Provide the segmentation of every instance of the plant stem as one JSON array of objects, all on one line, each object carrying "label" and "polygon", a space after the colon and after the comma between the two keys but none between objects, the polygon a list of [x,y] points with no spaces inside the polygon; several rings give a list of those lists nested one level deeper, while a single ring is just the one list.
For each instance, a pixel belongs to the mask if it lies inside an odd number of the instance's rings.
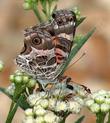
[{"label": "plant stem", "polygon": [[63,120],[59,123],[65,123],[66,119],[67,118],[63,118]]},{"label": "plant stem", "polygon": [[10,113],[13,109],[15,103],[12,101],[8,114],[6,121],[6,123],[8,123],[9,118],[10,114]]},{"label": "plant stem", "polygon": [[12,121],[17,110],[20,102],[23,97],[22,95],[21,95],[18,100],[17,103],[16,103],[12,101],[12,102],[8,115],[5,123],[12,123]]},{"label": "plant stem", "polygon": [[107,113],[100,113],[102,112],[96,114],[97,117],[96,122],[97,123],[104,123],[105,118],[106,114]]},{"label": "plant stem", "polygon": [[40,23],[43,22],[43,19],[38,10],[37,6],[35,5],[34,4],[32,8],[39,21]]},{"label": "plant stem", "polygon": [[13,100],[12,102],[9,110],[9,114],[13,108],[15,103],[14,102]]},{"label": "plant stem", "polygon": [[14,116],[10,115],[11,113],[12,115],[11,111],[12,113],[15,103],[12,101],[8,115],[5,123],[11,123]]}]

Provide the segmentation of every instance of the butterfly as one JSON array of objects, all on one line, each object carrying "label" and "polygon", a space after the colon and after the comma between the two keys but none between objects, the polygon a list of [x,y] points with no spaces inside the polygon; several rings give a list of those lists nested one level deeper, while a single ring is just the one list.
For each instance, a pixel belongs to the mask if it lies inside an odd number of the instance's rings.
[{"label": "butterfly", "polygon": [[[73,86],[69,84],[68,83],[71,82],[71,78],[67,77],[63,77],[59,75],[62,71],[62,69],[66,62],[71,51],[72,45],[73,47],[74,42],[70,39],[72,34],[72,38],[74,37],[76,28],[76,18],[75,13],[69,10],[57,10],[59,11],[55,11],[52,15],[52,20],[49,22],[43,23],[39,25],[35,26],[25,29],[24,34],[24,45],[20,53],[20,54],[17,55],[16,60],[17,65],[24,71],[38,80],[44,90],[45,90],[45,86],[50,83],[54,83],[63,82],[67,83],[67,85],[68,88],[72,90],[73,88]],[[84,86],[82,87],[86,89],[84,90],[89,90]]]}]

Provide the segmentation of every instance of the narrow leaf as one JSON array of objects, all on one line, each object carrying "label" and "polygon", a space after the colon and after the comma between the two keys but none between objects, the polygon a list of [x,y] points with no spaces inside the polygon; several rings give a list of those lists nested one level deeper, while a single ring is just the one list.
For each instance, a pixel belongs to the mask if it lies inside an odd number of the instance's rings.
[{"label": "narrow leaf", "polygon": [[[19,105],[23,110],[24,110],[30,107],[26,100],[26,98],[23,94],[22,96],[24,97],[20,100]],[[12,100],[15,102],[17,102],[17,100],[13,100],[13,96],[12,96],[7,93],[5,88],[1,88],[0,86],[0,91],[6,95]]]},{"label": "narrow leaf", "polygon": [[52,13],[56,11],[57,7],[57,5],[55,5]]},{"label": "narrow leaf", "polygon": [[87,17],[81,17],[80,20],[77,21],[76,26],[78,27],[86,18]]},{"label": "narrow leaf", "polygon": [[12,96],[8,94],[5,88],[0,87],[0,92],[4,93],[6,95],[10,98],[14,98]]},{"label": "narrow leaf", "polygon": [[75,47],[73,47],[73,49],[71,51],[67,61],[63,67],[63,69],[61,73],[62,74],[63,74],[65,70],[73,58],[81,48],[91,36],[94,32],[96,28],[93,29],[89,32],[83,37],[79,40]]},{"label": "narrow leaf", "polygon": [[45,9],[42,9],[42,11],[46,16],[47,14]]},{"label": "narrow leaf", "polygon": [[76,123],[80,123],[84,120],[85,116],[81,116],[77,121],[74,122]]},{"label": "narrow leaf", "polygon": [[23,99],[24,98],[23,95],[21,95],[18,100],[17,103],[15,103],[12,110],[10,111],[6,121],[6,123],[12,123],[13,118],[18,108],[20,103]]},{"label": "narrow leaf", "polygon": [[46,10],[47,1],[45,0],[40,0],[41,4],[44,10],[45,9]]}]

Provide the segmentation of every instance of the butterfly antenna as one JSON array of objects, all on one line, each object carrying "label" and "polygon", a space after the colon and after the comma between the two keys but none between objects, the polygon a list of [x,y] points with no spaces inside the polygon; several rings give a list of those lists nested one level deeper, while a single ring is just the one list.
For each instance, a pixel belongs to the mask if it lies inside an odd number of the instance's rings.
[{"label": "butterfly antenna", "polygon": [[66,70],[70,68],[75,64],[86,55],[85,51],[79,58],[68,67],[67,68]]}]

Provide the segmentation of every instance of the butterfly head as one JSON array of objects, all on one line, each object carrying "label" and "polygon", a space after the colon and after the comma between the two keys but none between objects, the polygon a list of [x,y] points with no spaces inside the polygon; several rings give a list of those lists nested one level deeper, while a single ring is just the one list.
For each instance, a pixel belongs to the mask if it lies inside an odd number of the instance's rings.
[{"label": "butterfly head", "polygon": [[59,11],[55,11],[52,15],[53,20],[54,22],[53,27],[55,31],[56,35],[57,34],[60,32],[64,33],[67,32],[65,33],[70,34],[74,32],[76,27],[76,16],[74,12],[69,10],[57,10]]}]

